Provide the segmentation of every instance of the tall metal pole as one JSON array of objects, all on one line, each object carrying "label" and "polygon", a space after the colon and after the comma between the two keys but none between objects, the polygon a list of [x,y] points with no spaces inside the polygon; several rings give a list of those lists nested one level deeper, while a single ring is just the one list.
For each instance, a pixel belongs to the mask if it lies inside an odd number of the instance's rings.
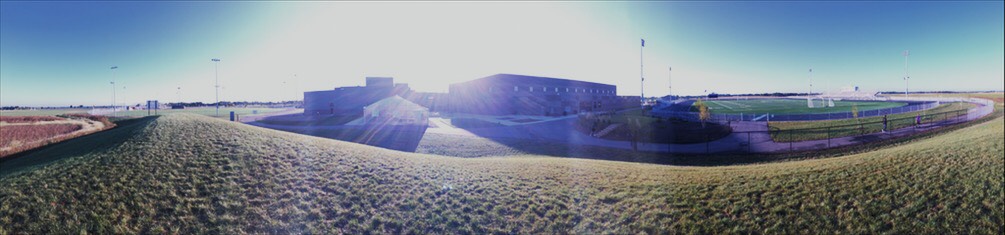
[{"label": "tall metal pole", "polygon": [[909,50],[905,50],[903,53],[903,55],[905,59],[905,74],[903,79],[905,80],[905,97],[908,97],[909,93],[909,79],[910,79],[908,71],[908,62]]},{"label": "tall metal pole", "polygon": [[295,107],[295,100],[297,99],[298,95],[297,91],[299,87],[299,80],[296,73],[295,75],[294,73],[294,81],[292,81],[296,84],[291,84],[291,90],[293,90],[294,91],[290,93],[294,93],[293,99],[291,100],[292,102],[291,104]]},{"label": "tall metal pole", "polygon": [[645,105],[644,86],[644,71],[643,66],[644,68],[643,55],[643,51],[645,42],[644,39],[641,39],[640,56],[640,80],[641,78],[640,85],[640,94],[641,102],[643,106]]},{"label": "tall metal pole", "polygon": [[113,97],[112,106],[113,110],[112,117],[116,116],[117,111],[116,102],[116,91],[115,82],[114,71],[119,67],[115,66],[110,67],[110,68],[112,71],[112,80],[110,83],[111,87],[112,85]]},{"label": "tall metal pole", "polygon": [[671,74],[672,70],[671,66],[668,65],[668,95],[669,95],[671,99],[673,99],[672,92],[672,76]]},{"label": "tall metal pole", "polygon": [[219,117],[219,108],[220,104],[219,97],[219,91],[218,72],[218,62],[221,60],[215,58],[210,60],[214,62],[215,72],[215,81],[216,101],[216,116]]},{"label": "tall metal pole", "polygon": [[809,70],[809,92],[808,96],[811,96],[813,92],[812,91],[813,86],[812,79],[812,67],[810,67]]}]

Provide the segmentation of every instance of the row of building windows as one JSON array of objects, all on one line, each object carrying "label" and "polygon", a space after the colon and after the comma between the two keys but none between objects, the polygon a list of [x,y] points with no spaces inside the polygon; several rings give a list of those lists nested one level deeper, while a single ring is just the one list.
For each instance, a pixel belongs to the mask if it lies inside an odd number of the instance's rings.
[{"label": "row of building windows", "polygon": [[[615,91],[613,90],[593,89],[569,88],[568,87],[564,88],[564,92],[587,93],[615,94]],[[558,87],[552,87],[553,92],[559,92],[562,90]],[[520,91],[519,86],[514,86],[512,91],[516,92]],[[532,85],[527,88],[530,92],[535,92],[535,89]],[[547,87],[541,87],[540,91],[548,92],[549,88]],[[494,87],[490,87],[489,90],[491,92],[495,91]]]}]

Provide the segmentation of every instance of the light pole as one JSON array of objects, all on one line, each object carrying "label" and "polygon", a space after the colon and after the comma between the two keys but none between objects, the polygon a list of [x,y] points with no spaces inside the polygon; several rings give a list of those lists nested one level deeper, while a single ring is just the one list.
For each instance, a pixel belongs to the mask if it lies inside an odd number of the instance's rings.
[{"label": "light pole", "polygon": [[113,93],[113,97],[112,104],[113,112],[112,117],[116,116],[117,109],[116,104],[116,92],[115,83],[114,70],[118,68],[117,66],[111,66],[110,68],[112,71],[112,80],[110,83]]},{"label": "light pole", "polygon": [[812,67],[810,67],[809,70],[809,91],[808,96],[812,96],[812,90],[813,86],[812,81]]},{"label": "light pole", "polygon": [[668,65],[668,95],[670,96],[671,100],[673,99],[672,92],[672,70],[671,66]]},{"label": "light pole", "polygon": [[909,50],[904,50],[903,54],[905,61],[905,74],[903,78],[905,81],[905,98],[908,97],[909,93],[909,79],[910,79],[908,71],[908,62]]},{"label": "light pole", "polygon": [[644,39],[641,39],[640,56],[640,80],[641,78],[640,85],[640,93],[641,103],[643,107],[645,105],[644,86],[644,70],[643,51],[645,44],[645,43]]},{"label": "light pole", "polygon": [[179,105],[181,102],[181,87],[179,87],[181,86],[177,87],[177,92],[176,90],[177,99],[176,101]]},{"label": "light pole", "polygon": [[219,59],[214,58],[210,60],[214,62],[215,72],[215,82],[216,102],[216,116],[219,117],[219,108],[220,104],[219,99],[219,91],[218,72],[218,62],[221,60]]}]

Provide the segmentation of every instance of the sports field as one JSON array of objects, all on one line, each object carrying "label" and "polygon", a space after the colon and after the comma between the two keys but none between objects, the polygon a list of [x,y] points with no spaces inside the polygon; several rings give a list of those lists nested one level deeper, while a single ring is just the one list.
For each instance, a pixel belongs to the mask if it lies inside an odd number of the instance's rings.
[{"label": "sports field", "polygon": [[[863,111],[890,108],[903,106],[908,104],[903,102],[854,101],[834,101],[834,107],[825,107],[824,103],[820,99],[815,100],[815,108],[808,108],[807,101],[802,99],[751,99],[747,100],[721,100],[705,101],[709,108],[709,111],[715,114],[763,114],[767,113],[774,114],[801,114],[850,112],[855,105],[859,112]],[[697,107],[692,106],[692,111],[698,111]]]}]

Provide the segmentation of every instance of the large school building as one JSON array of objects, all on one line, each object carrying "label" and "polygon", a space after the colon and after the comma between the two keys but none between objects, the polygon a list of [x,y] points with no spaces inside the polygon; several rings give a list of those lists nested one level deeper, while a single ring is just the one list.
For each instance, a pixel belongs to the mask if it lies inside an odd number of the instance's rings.
[{"label": "large school building", "polygon": [[569,115],[582,112],[607,111],[638,105],[638,99],[629,99],[617,96],[616,86],[605,84],[565,79],[511,74],[498,74],[451,85],[447,94],[414,92],[405,84],[395,84],[390,77],[366,77],[366,86],[348,87],[341,87],[331,90],[304,92],[304,113],[311,115],[355,115],[362,114],[364,107],[389,97],[400,96],[410,101],[428,108],[435,112],[450,112],[495,115],[521,115],[550,116]]},{"label": "large school building", "polygon": [[387,77],[366,77],[366,86],[344,87],[340,87],[329,90],[304,92],[304,114],[315,115],[325,114],[336,115],[358,115],[363,113],[363,108],[368,105],[376,102],[396,95],[401,96],[407,96],[411,91],[407,84],[397,84],[393,83],[393,78]]},{"label": "large school building", "polygon": [[449,88],[450,105],[449,110],[454,112],[478,114],[499,115],[541,115],[550,116],[567,115],[590,111],[608,111],[620,107],[621,101],[617,95],[616,86],[605,84],[565,79],[508,74],[498,74],[466,82],[451,84]]}]

